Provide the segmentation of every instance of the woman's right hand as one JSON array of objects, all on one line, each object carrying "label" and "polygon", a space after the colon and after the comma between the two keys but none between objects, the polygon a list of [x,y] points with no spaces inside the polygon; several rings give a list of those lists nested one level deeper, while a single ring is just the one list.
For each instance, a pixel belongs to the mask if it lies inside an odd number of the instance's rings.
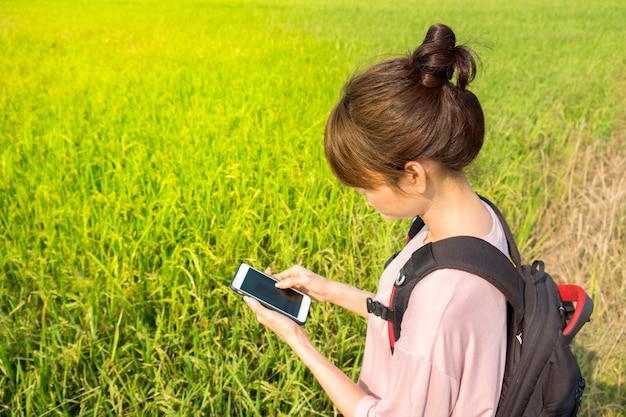
[{"label": "woman's right hand", "polygon": [[[313,299],[320,302],[328,302],[336,304],[365,318],[368,318],[366,299],[376,297],[373,293],[359,289],[351,285],[325,278],[299,265],[295,265],[288,269],[273,276],[278,280],[277,287],[282,289],[293,288],[308,295]],[[271,275],[271,271],[269,269],[265,272]]]},{"label": "woman's right hand", "polygon": [[[299,265],[295,265],[284,271],[273,275],[278,281],[276,287],[282,289],[293,288],[306,294],[315,300],[321,302],[325,302],[330,301],[331,287],[334,281],[325,278]],[[270,270],[267,271],[271,274]]]}]

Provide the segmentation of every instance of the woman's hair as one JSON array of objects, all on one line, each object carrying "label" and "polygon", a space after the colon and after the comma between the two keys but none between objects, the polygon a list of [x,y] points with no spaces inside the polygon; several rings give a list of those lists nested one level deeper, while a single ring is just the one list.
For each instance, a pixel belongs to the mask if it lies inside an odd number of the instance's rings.
[{"label": "woman's hair", "polygon": [[[325,153],[331,169],[340,182],[350,187],[373,188],[381,183],[380,177],[391,186],[398,188],[401,179],[405,174],[405,164],[410,161],[430,160],[438,162],[450,170],[458,172],[472,162],[482,147],[484,131],[484,117],[478,98],[465,87],[475,78],[476,62],[473,51],[464,46],[457,46],[454,32],[442,23],[430,27],[421,46],[407,56],[380,62],[349,80],[344,87],[342,97],[330,114],[325,131]],[[456,83],[450,82],[456,72]]]}]

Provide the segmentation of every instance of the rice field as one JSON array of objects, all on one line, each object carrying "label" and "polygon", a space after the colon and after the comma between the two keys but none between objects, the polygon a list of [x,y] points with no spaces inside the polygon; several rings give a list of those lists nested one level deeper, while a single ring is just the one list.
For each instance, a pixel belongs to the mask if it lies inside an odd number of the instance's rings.
[{"label": "rice field", "polygon": [[[626,6],[619,0],[530,1],[519,4],[497,0],[483,2],[312,0],[95,0],[0,0],[0,416],[192,416],[334,416],[336,411],[308,371],[278,338],[261,328],[242,301],[227,286],[240,261],[278,271],[298,262],[323,275],[374,290],[386,258],[402,245],[406,222],[385,223],[355,192],[338,184],[325,164],[322,141],[325,119],[352,71],[387,57],[403,54],[420,44],[430,23],[446,23],[481,56],[482,67],[472,88],[484,106],[487,128],[485,149],[470,173],[474,188],[497,203],[508,217],[525,259],[544,258],[553,277],[586,287],[596,303],[595,319],[583,329],[574,346],[589,384],[581,416],[626,416],[625,304],[626,142]],[[354,380],[358,378],[366,323],[330,305],[314,305],[306,329],[316,345]]]}]

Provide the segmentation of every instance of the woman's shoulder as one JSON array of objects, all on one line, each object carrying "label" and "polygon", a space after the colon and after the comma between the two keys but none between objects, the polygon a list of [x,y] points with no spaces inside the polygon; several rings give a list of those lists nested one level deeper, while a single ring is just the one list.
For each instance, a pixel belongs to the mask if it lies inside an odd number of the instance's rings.
[{"label": "woman's shoulder", "polygon": [[464,340],[483,334],[486,328],[494,329],[503,327],[506,321],[506,300],[503,294],[486,280],[473,274],[463,271],[451,269],[441,269],[431,273],[416,286],[411,296],[402,321],[402,337],[406,339],[403,344],[407,349],[415,351],[436,344],[437,340],[450,340],[450,338]]}]

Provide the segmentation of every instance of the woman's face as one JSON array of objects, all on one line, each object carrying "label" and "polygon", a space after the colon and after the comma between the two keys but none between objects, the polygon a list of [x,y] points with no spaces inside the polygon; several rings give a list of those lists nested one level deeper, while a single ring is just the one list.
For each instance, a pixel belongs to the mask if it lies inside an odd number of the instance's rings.
[{"label": "woman's face", "polygon": [[382,184],[373,189],[355,188],[357,192],[363,195],[367,204],[378,211],[384,219],[391,220],[411,218],[419,213],[418,199],[408,194],[403,193],[396,189],[386,184]]}]

